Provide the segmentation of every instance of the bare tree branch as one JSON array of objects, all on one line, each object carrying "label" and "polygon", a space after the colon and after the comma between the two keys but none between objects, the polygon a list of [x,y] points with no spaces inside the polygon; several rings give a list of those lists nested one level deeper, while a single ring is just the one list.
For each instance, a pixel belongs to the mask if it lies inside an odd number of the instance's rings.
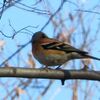
[{"label": "bare tree branch", "polygon": [[0,77],[13,77],[28,78],[37,78],[52,79],[57,79],[61,80],[76,79],[89,80],[100,81],[100,71],[96,71],[90,70],[92,71],[80,70],[62,70],[46,69],[40,69],[26,68],[22,68],[6,67],[0,67]]},{"label": "bare tree branch", "polygon": [[78,11],[91,13],[100,14],[100,12],[88,10],[84,10],[78,9],[74,11]]},{"label": "bare tree branch", "polygon": [[0,64],[1,67],[3,65],[13,57],[20,51],[24,48],[30,43],[31,43],[31,40],[29,41],[25,44],[23,45],[10,56]]},{"label": "bare tree branch", "polygon": [[63,0],[60,5],[59,8],[55,11],[56,12],[52,14],[49,19],[46,23],[41,29],[42,32],[44,29],[49,23],[56,14],[60,11],[64,4],[66,0]]}]

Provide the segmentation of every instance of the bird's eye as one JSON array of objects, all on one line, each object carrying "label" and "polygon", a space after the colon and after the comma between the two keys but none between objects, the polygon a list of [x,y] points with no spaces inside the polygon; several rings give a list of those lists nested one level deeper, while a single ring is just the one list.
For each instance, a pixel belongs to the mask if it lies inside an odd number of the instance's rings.
[{"label": "bird's eye", "polygon": [[46,38],[47,36],[44,34],[42,34],[42,38]]}]

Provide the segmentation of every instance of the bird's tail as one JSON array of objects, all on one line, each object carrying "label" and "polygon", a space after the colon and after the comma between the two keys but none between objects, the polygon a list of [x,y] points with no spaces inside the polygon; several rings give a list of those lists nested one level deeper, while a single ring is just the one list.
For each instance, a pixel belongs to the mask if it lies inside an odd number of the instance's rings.
[{"label": "bird's tail", "polygon": [[83,55],[87,57],[85,58],[92,58],[90,59],[100,60],[100,58],[99,58],[92,56],[91,56],[87,54]]}]

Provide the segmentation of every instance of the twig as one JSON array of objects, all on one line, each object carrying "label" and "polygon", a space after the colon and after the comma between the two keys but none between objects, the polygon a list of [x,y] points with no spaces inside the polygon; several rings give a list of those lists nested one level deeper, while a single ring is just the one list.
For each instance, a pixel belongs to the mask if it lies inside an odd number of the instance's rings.
[{"label": "twig", "polygon": [[31,42],[31,40],[24,45],[21,46],[23,47],[21,47],[15,52],[5,60],[0,64],[1,67],[3,65],[13,57],[20,51],[25,47]]},{"label": "twig", "polygon": [[61,4],[54,14],[52,14],[48,21],[46,23],[41,29],[42,32],[44,29],[49,23],[56,14],[60,11],[63,6],[63,5],[66,0],[63,0],[61,3]]}]

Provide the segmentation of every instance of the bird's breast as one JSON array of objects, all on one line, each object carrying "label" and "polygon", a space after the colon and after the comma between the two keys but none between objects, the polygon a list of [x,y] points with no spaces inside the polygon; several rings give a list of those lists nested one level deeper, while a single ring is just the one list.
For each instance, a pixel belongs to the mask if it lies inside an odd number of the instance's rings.
[{"label": "bird's breast", "polygon": [[[61,65],[67,61],[67,56],[66,58],[65,52],[62,52],[54,50],[46,50],[42,48],[40,48],[38,49],[37,47],[37,50],[32,49],[34,50],[32,50],[33,53],[35,58],[42,64],[48,66],[54,66]],[[36,48],[35,48],[35,49],[36,49]]]}]

